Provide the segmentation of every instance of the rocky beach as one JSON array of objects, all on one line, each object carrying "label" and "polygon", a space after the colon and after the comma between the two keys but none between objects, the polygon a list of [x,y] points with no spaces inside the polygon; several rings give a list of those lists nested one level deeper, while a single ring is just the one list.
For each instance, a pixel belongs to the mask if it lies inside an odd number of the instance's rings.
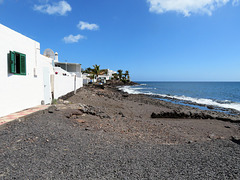
[{"label": "rocky beach", "polygon": [[128,94],[118,90],[117,86],[122,84],[110,84],[104,85],[89,85],[82,88],[74,95],[70,94],[59,100],[47,110],[30,117],[11,122],[0,127],[0,158],[1,162],[0,178],[5,179],[130,179],[240,179],[240,148],[239,144],[240,130],[240,116],[226,114],[222,112],[201,110],[196,108],[159,100],[145,95],[137,94]]}]

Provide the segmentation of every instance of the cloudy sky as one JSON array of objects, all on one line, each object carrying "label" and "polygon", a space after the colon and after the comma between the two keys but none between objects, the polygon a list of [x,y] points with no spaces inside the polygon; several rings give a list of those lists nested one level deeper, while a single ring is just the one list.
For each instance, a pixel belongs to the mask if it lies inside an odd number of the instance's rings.
[{"label": "cloudy sky", "polygon": [[176,81],[240,81],[240,0],[61,0],[0,0],[0,23],[41,43],[41,50],[42,54],[45,48],[50,48],[59,53],[59,58],[61,62],[68,62],[81,63],[84,69],[97,63],[104,68],[129,70],[133,80]]}]

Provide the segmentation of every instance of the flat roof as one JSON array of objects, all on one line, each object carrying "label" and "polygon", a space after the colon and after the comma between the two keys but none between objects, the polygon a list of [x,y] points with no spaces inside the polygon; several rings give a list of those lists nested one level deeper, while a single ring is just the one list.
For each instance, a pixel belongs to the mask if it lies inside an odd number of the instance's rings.
[{"label": "flat roof", "polygon": [[82,65],[78,63],[73,63],[65,62],[55,62],[55,64],[64,64],[77,65]]}]

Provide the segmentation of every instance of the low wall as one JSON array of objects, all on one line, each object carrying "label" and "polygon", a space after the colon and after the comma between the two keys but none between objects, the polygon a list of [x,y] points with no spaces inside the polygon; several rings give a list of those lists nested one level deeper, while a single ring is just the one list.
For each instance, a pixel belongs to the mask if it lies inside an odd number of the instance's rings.
[{"label": "low wall", "polygon": [[73,91],[78,89],[83,86],[83,79],[78,77],[76,77],[76,87],[75,84],[75,77],[71,76],[61,76],[55,75],[54,80],[54,99],[58,99],[58,98],[67,94]]},{"label": "low wall", "polygon": [[77,77],[76,76],[77,82],[76,86],[77,84],[76,89],[82,88],[80,87],[83,87],[83,78]]}]

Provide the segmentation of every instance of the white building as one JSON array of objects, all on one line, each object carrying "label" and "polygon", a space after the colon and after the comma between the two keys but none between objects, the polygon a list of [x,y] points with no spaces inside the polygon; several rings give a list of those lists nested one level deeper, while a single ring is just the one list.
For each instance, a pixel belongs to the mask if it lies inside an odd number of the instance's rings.
[{"label": "white building", "polygon": [[93,81],[90,79],[90,74],[86,73],[84,73],[82,74],[83,80],[83,84],[87,84]]},{"label": "white building", "polygon": [[91,74],[85,73],[82,74],[83,80],[83,84],[87,84],[91,82],[93,83],[97,82],[98,79],[100,81],[106,83],[107,80],[111,80],[113,78],[113,74],[117,73],[118,72],[108,69],[107,70],[107,73],[105,72],[104,71],[106,71],[105,69],[103,72],[103,73],[105,73],[106,74],[102,74],[98,75],[98,76],[97,80],[96,77],[93,79],[90,78]]},{"label": "white building", "polygon": [[113,74],[117,74],[117,72],[112,70],[108,69],[108,76],[112,78],[113,78]]},{"label": "white building", "polygon": [[108,69],[107,70],[107,74],[99,75],[98,78],[102,80],[104,79],[105,80],[111,80],[113,78],[113,74],[117,73],[118,72]]},{"label": "white building", "polygon": [[83,83],[82,78],[75,75],[71,76],[56,75],[52,63],[53,60],[40,54],[40,43],[37,42],[17,32],[10,29],[0,23],[0,95],[0,117],[15,112],[19,111],[42,104],[50,104],[53,98],[55,99],[79,88],[82,87]]},{"label": "white building", "polygon": [[67,63],[55,62],[54,73],[55,73],[54,80],[54,98],[56,99],[70,92],[75,91],[81,87],[83,87],[83,80],[81,70],[81,64],[73,63]]},{"label": "white building", "polygon": [[76,75],[78,77],[82,77],[81,68],[81,64],[74,63],[70,63],[64,62],[66,63],[59,62],[55,62],[55,67],[59,67],[64,70],[73,75]]}]

